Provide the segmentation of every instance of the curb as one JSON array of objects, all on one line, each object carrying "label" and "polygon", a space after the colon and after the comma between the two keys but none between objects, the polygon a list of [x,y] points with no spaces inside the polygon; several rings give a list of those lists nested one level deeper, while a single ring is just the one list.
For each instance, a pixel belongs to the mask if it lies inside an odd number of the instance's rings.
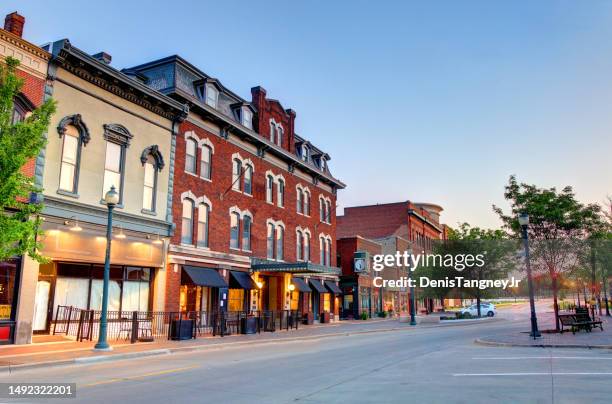
[{"label": "curb", "polygon": [[524,343],[519,343],[499,342],[478,338],[474,340],[474,343],[478,345],[500,347],[518,347],[541,348],[561,348],[584,349],[605,349],[610,350],[612,349],[612,345],[593,345],[573,344],[569,344],[561,345],[563,344],[545,343],[530,344]]}]

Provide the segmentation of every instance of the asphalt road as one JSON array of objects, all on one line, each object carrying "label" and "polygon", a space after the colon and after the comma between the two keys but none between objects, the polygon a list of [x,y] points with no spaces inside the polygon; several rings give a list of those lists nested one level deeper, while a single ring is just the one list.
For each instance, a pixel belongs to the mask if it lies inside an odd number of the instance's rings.
[{"label": "asphalt road", "polygon": [[196,402],[201,403],[284,403],[295,402],[318,403],[481,403],[495,403],[610,402],[612,395],[612,352],[600,350],[486,347],[473,344],[474,338],[515,328],[527,329],[526,307],[500,311],[499,317],[505,320],[482,324],[434,328],[414,328],[398,331],[230,348],[106,363],[22,372],[2,377],[2,382],[77,382],[77,399],[67,402],[120,403]]}]

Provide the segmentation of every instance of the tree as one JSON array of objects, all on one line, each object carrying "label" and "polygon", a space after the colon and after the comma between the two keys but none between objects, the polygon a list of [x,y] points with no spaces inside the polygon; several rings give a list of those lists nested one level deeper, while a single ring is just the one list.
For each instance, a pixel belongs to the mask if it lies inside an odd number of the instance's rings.
[{"label": "tree", "polygon": [[531,254],[534,271],[542,271],[549,274],[553,296],[556,330],[560,330],[558,316],[559,312],[558,299],[560,280],[562,276],[575,270],[578,260],[580,248],[584,247],[583,241],[601,225],[600,207],[595,204],[584,205],[576,200],[572,187],[567,186],[560,191],[553,187],[547,189],[523,183],[519,184],[515,176],[511,176],[505,188],[504,198],[510,203],[510,213],[506,214],[498,207],[494,205],[493,209],[503,222],[506,229],[517,237],[521,238],[521,228],[518,221],[518,214],[523,213],[529,214],[529,222],[528,233],[531,243]]},{"label": "tree", "polygon": [[36,157],[45,145],[45,133],[49,125],[50,118],[55,110],[55,103],[49,100],[34,110],[26,118],[19,122],[13,122],[14,100],[23,86],[23,80],[17,76],[16,71],[19,61],[8,57],[0,66],[0,261],[16,256],[26,254],[42,262],[43,258],[37,252],[38,246],[37,240],[40,222],[36,215],[43,209],[41,204],[29,203],[30,194],[41,191],[35,187],[32,179],[22,173],[22,167],[30,160]]},{"label": "tree", "polygon": [[[509,241],[505,233],[501,230],[483,229],[471,226],[467,223],[463,223],[456,229],[449,229],[448,239],[437,243],[434,247],[433,254],[444,256],[452,256],[456,257],[469,255],[476,256],[480,254],[484,255],[484,265],[478,265],[474,262],[465,265],[464,269],[458,270],[454,275],[462,277],[467,280],[492,280],[505,278],[513,265],[513,257],[512,252],[516,251],[516,244]],[[479,317],[481,316],[480,307],[481,299],[491,295],[495,292],[490,289],[482,289],[478,287],[459,287],[453,288],[445,286],[429,288],[427,293],[432,296],[444,298],[452,291],[460,292],[476,299]],[[438,261],[434,261],[430,266],[425,265],[419,268],[419,275],[426,276],[431,279],[442,280],[449,276],[449,268]]]}]

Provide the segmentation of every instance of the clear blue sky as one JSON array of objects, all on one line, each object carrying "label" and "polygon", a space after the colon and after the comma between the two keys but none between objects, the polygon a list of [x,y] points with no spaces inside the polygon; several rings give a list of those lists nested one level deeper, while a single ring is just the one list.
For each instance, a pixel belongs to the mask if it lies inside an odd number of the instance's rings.
[{"label": "clear blue sky", "polygon": [[446,208],[441,219],[452,226],[461,220],[491,228],[500,224],[491,210],[492,202],[504,206],[503,188],[510,174],[517,174],[519,180],[544,186],[572,185],[583,202],[602,202],[612,191],[612,1],[425,1],[417,2],[301,1],[155,1],[2,1],[1,11],[5,14],[17,10],[27,18],[25,37],[36,44],[67,37],[76,46],[91,53],[103,50],[113,55],[113,66],[122,68],[173,54],[181,55],[248,100],[251,86],[262,85],[271,96],[297,112],[297,131],[332,155],[330,166],[334,174],[349,185],[339,196],[339,213],[347,206],[407,200],[435,202]]}]

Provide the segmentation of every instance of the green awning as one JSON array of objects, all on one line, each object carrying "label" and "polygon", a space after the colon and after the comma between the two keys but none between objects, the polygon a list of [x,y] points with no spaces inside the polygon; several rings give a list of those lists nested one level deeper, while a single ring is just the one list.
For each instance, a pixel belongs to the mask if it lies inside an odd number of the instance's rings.
[{"label": "green awning", "polygon": [[282,262],[252,258],[251,261],[251,267],[254,272],[259,272],[263,271],[268,272],[306,273],[315,273],[337,275],[341,275],[341,269],[336,267],[325,266],[308,262]]}]

